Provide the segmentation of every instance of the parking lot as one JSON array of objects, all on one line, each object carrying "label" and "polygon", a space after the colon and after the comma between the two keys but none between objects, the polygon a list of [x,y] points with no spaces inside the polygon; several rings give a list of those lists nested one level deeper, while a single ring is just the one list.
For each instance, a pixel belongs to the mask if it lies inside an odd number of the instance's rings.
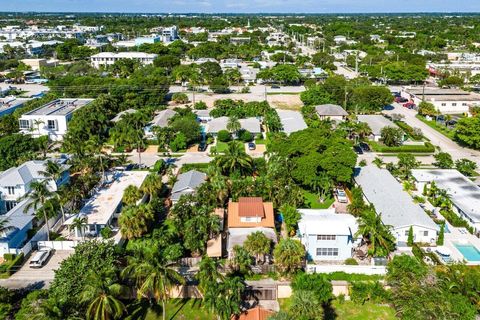
[{"label": "parking lot", "polygon": [[36,288],[47,288],[53,280],[55,275],[54,270],[58,269],[61,262],[75,251],[64,251],[56,250],[51,256],[42,268],[30,268],[29,265],[31,259],[35,255],[36,251],[32,252],[29,257],[19,270],[9,278],[0,280],[0,286],[6,287],[10,289],[18,289],[32,286]]}]

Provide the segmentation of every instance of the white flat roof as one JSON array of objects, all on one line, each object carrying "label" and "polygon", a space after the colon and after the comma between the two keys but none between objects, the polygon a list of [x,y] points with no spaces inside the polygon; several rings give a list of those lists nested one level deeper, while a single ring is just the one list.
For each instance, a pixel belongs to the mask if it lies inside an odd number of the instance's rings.
[{"label": "white flat roof", "polygon": [[307,126],[305,122],[301,113],[301,112],[297,111],[287,110],[277,110],[279,117],[283,127],[283,130],[287,135],[294,132],[303,130],[307,128]]},{"label": "white flat roof", "polygon": [[67,225],[71,224],[76,216],[87,216],[89,225],[96,224],[103,225],[107,224],[119,205],[121,203],[124,191],[128,186],[133,185],[137,187],[141,186],[146,177],[150,173],[147,171],[125,171],[118,174],[111,186],[107,188],[103,188],[96,192],[88,201],[78,214],[68,219],[65,223]]},{"label": "white flat roof", "polygon": [[297,209],[301,214],[301,219],[298,224],[298,227],[301,233],[305,234],[340,235],[350,235],[354,236],[358,229],[357,219],[353,216],[349,214],[339,214],[335,213],[335,209]]},{"label": "white flat roof", "polygon": [[38,108],[24,114],[21,116],[44,116],[48,115],[59,116],[65,116],[77,110],[94,101],[94,99],[80,99],[75,98],[71,99],[57,99],[50,102]]},{"label": "white flat roof", "polygon": [[479,187],[455,169],[416,169],[412,170],[412,176],[419,182],[428,182],[435,181],[438,188],[446,190],[451,197],[451,199],[455,206],[462,210],[464,214],[468,216],[474,223],[480,223],[480,187]]}]

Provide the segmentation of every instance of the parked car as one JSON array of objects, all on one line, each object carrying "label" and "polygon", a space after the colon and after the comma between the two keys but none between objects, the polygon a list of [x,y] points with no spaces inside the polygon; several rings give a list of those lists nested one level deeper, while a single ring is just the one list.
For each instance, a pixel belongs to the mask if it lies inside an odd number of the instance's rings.
[{"label": "parked car", "polygon": [[415,103],[411,102],[408,102],[404,104],[403,103],[403,107],[405,107],[409,109],[412,109],[416,107]]},{"label": "parked car", "polygon": [[348,203],[347,195],[346,194],[344,190],[340,188],[337,188],[336,190],[336,194],[338,202],[343,203]]},{"label": "parked car", "polygon": [[39,268],[43,267],[53,252],[54,251],[50,248],[44,248],[37,251],[37,252],[30,261],[29,266],[31,268]]},{"label": "parked car", "polygon": [[404,103],[408,101],[409,100],[405,98],[400,96],[396,96],[398,97],[395,97],[395,102],[400,103]]},{"label": "parked car", "polygon": [[368,144],[364,142],[361,142],[359,145],[362,150],[362,151],[366,152],[370,152],[371,150]]},{"label": "parked car", "polygon": [[359,154],[363,154],[363,150],[362,149],[359,145],[355,145],[353,148],[356,153]]},{"label": "parked car", "polygon": [[201,152],[202,152],[206,151],[207,147],[207,144],[205,142],[201,142],[198,146],[198,151]]},{"label": "parked car", "polygon": [[255,143],[251,142],[249,143],[248,144],[248,149],[251,150],[255,150],[256,148],[256,147]]},{"label": "parked car", "polygon": [[279,89],[282,88],[278,85],[273,85],[272,84],[271,89]]}]

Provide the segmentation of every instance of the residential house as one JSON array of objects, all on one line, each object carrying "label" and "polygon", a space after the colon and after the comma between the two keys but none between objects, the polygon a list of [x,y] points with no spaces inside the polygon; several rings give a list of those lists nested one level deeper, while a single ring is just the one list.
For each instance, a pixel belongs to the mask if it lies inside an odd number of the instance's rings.
[{"label": "residential house", "polygon": [[0,117],[13,113],[16,109],[23,107],[25,103],[31,100],[32,99],[26,98],[17,98],[14,96],[8,96],[4,98],[0,98]]},{"label": "residential house", "polygon": [[121,52],[117,53],[111,52],[101,52],[90,57],[91,63],[95,68],[100,68],[100,66],[106,66],[111,65],[118,61],[122,59],[128,59],[135,60],[139,62],[143,65],[151,65],[158,55],[157,54],[153,54],[141,52]]},{"label": "residential house", "polygon": [[[4,214],[14,208],[31,190],[31,183],[35,181],[43,181],[47,178],[42,174],[46,169],[46,161],[38,160],[31,161],[28,161],[17,167],[13,167],[5,171],[0,173],[0,214]],[[63,172],[57,181],[48,181],[48,188],[53,191],[57,190],[59,186],[66,184],[69,180],[69,166],[65,164],[65,159],[53,160],[56,161],[60,164]]]},{"label": "residential house", "polygon": [[196,190],[200,185],[204,183],[207,177],[205,173],[194,170],[189,171],[178,175],[177,180],[172,188],[171,197],[170,197],[173,204],[174,204],[180,200],[181,196],[190,194],[194,194]]},{"label": "residential house", "polygon": [[272,202],[263,202],[262,198],[256,197],[240,197],[237,202],[230,201],[228,204],[227,216],[228,230],[229,235],[227,249],[229,256],[231,256],[235,245],[242,245],[248,236],[250,234],[258,231],[262,232],[275,243],[276,239],[273,204]]},{"label": "residential house", "polygon": [[363,194],[366,201],[374,206],[377,212],[380,216],[384,225],[389,226],[399,246],[403,246],[407,243],[410,226],[412,227],[415,242],[427,243],[432,245],[436,243],[439,227],[418,204],[415,203],[412,198],[403,188],[402,184],[393,177],[388,170],[379,168],[373,164],[368,166],[356,168],[354,178],[356,184],[362,188]]},{"label": "residential house", "polygon": [[334,209],[297,209],[301,214],[301,218],[298,224],[299,237],[307,252],[308,259],[315,261],[337,261],[342,262],[346,259],[352,257],[354,245],[357,241],[355,235],[358,229],[357,219],[353,216],[349,214],[336,214]]},{"label": "residential house", "polygon": [[58,141],[62,140],[67,131],[69,122],[73,116],[74,112],[94,101],[94,99],[78,99],[58,99],[50,102],[38,108],[24,114],[20,117],[19,122],[20,132],[26,134],[31,134],[33,137],[48,136],[50,140]]},{"label": "residential house", "polygon": [[[372,131],[372,133],[369,138],[375,141],[379,141],[381,138],[381,132],[383,128],[388,127],[392,127],[400,129],[396,124],[382,115],[357,115],[357,120],[364,123],[368,124],[368,125]],[[404,139],[407,137],[404,133]]]},{"label": "residential house", "polygon": [[197,120],[201,122],[208,122],[212,120],[213,118],[210,114],[210,110],[194,110],[194,112],[197,116]]},{"label": "residential house", "polygon": [[287,136],[294,132],[300,131],[306,129],[307,125],[304,120],[302,115],[300,111],[284,110],[276,110],[281,122],[283,128],[283,132],[287,133]]},{"label": "residential house", "polygon": [[[248,131],[254,135],[261,134],[261,121],[257,118],[251,117],[244,119],[239,119],[240,124],[242,129]],[[217,135],[219,131],[223,130],[227,130],[227,126],[229,118],[225,116],[221,117],[215,118],[208,123],[206,131],[213,135]]]},{"label": "residential house", "polygon": [[430,87],[426,88],[420,87],[407,87],[402,89],[401,95],[406,98],[411,100],[418,106],[422,100],[433,104],[436,110],[443,114],[460,114],[469,112],[470,107],[475,106],[480,106],[480,94],[469,92],[459,89],[432,88]]},{"label": "residential house", "polygon": [[315,107],[316,112],[321,121],[322,120],[326,120],[328,119],[336,121],[341,121],[345,120],[348,115],[348,114],[341,106],[332,104],[323,104],[325,105],[321,105],[315,106]]},{"label": "residential house", "polygon": [[135,109],[128,109],[123,111],[122,111],[118,113],[115,117],[110,120],[111,121],[115,123],[119,122],[122,118],[124,115],[128,114],[132,114],[137,112],[137,110]]},{"label": "residential house", "polygon": [[426,184],[430,184],[431,182],[435,182],[436,186],[440,189],[446,190],[449,195],[453,205],[452,208],[454,212],[468,222],[471,227],[473,227],[476,232],[480,232],[480,187],[458,171],[453,169],[412,169],[412,175],[416,182],[417,189],[422,191]]},{"label": "residential house", "polygon": [[27,199],[23,200],[11,210],[0,216],[0,220],[6,219],[5,227],[0,232],[0,255],[2,256],[6,253],[12,253],[17,254],[25,243],[28,237],[28,231],[32,229],[33,225],[32,224],[35,217],[34,209],[25,210],[30,200]]},{"label": "residential house", "polygon": [[152,138],[154,135],[153,131],[153,127],[157,127],[164,128],[168,126],[169,122],[169,120],[177,114],[176,112],[170,109],[166,109],[157,113],[157,114],[149,124],[144,128],[144,132],[147,138]]},{"label": "residential house", "polygon": [[99,235],[102,229],[106,227],[114,228],[113,220],[121,215],[122,205],[122,200],[125,189],[132,185],[139,189],[149,172],[147,171],[125,171],[117,173],[107,185],[96,190],[90,199],[86,203],[79,213],[68,218],[63,224],[68,228],[74,222],[75,218],[80,218],[85,217],[87,220],[86,224],[81,228],[74,229],[74,235],[77,239],[86,236],[90,236],[95,237]]}]

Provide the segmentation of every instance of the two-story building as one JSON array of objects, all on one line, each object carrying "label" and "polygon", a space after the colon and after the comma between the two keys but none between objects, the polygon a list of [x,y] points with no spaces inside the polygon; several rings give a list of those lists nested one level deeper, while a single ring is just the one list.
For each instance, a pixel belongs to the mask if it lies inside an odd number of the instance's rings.
[{"label": "two-story building", "polygon": [[[14,208],[30,191],[30,186],[33,181],[43,181],[46,179],[43,173],[46,171],[46,161],[36,160],[28,161],[17,167],[13,167],[1,173],[0,174],[0,214],[4,214]],[[59,186],[66,184],[69,180],[69,166],[65,164],[65,159],[56,160],[60,165],[63,171],[58,181],[48,180],[48,186],[51,191],[56,191]]]},{"label": "two-story building", "polygon": [[68,123],[71,119],[76,111],[94,101],[94,99],[57,99],[22,115],[19,120],[19,124],[20,132],[24,134],[31,134],[33,137],[48,136],[50,140],[57,141],[63,140],[63,136],[66,134],[68,127]]},{"label": "two-story building", "polygon": [[299,237],[306,250],[308,260],[319,261],[337,261],[342,262],[347,259],[352,257],[354,246],[357,243],[355,235],[358,229],[357,221],[355,217],[349,214],[336,214],[334,209],[297,209],[301,214],[301,219],[298,224]]},{"label": "two-story building", "polygon": [[101,52],[90,57],[91,65],[96,68],[100,68],[100,66],[106,66],[111,65],[120,60],[125,59],[129,59],[138,61],[141,65],[148,65],[153,64],[153,62],[158,55],[157,54],[153,54],[141,52],[121,52],[117,53],[111,52]]}]

